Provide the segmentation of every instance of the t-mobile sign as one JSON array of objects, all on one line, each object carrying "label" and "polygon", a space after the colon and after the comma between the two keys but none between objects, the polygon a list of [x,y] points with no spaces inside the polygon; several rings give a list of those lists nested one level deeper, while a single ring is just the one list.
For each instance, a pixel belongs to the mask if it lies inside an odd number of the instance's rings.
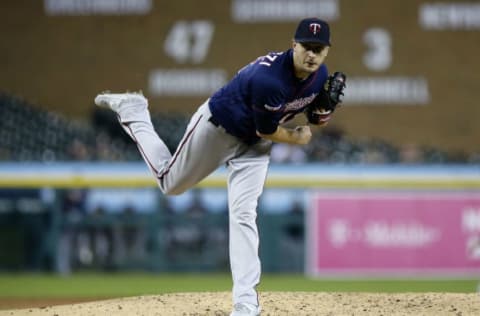
[{"label": "t-mobile sign", "polygon": [[467,193],[449,192],[390,192],[382,191],[377,193],[366,192],[334,192],[313,194],[310,203],[311,207],[307,217],[307,272],[312,275],[337,277],[360,276],[404,276],[413,275],[449,277],[454,276],[480,276],[480,192]]}]

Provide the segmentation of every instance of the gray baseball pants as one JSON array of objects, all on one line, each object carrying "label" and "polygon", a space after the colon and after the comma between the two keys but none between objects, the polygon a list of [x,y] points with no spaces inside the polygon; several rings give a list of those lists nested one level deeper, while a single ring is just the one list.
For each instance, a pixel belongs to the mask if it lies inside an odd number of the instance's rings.
[{"label": "gray baseball pants", "polygon": [[164,143],[156,133],[151,122],[148,110],[145,111],[144,119],[121,123],[123,127],[136,143],[141,154],[157,181],[159,188],[163,193],[175,195],[182,193],[196,184],[217,169],[221,165],[226,164],[228,171],[229,240],[229,248],[230,262],[233,281],[233,303],[247,303],[258,305],[258,295],[255,289],[260,280],[261,268],[258,253],[259,239],[256,221],[258,200],[262,192],[268,169],[271,141],[262,139],[254,145],[247,145],[237,138],[229,134],[221,127],[217,127],[209,121],[211,115],[207,100],[191,118],[185,133],[173,156]]}]

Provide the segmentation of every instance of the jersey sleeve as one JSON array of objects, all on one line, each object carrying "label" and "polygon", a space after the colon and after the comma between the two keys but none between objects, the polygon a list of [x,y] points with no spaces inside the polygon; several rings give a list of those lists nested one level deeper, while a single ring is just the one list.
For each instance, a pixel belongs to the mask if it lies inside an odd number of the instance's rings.
[{"label": "jersey sleeve", "polygon": [[318,71],[319,72],[318,89],[318,94],[312,101],[309,105],[313,105],[317,107],[322,107],[322,105],[328,105],[329,103],[328,95],[326,89],[326,85],[328,78],[328,70],[326,65],[324,64],[323,63]]},{"label": "jersey sleeve", "polygon": [[319,69],[318,72],[318,80],[317,82],[319,91],[325,91],[326,89],[326,84],[328,80],[328,77],[329,75],[327,66],[324,64],[322,64]]},{"label": "jersey sleeve", "polygon": [[279,124],[279,118],[285,102],[285,96],[280,86],[275,79],[269,78],[262,78],[262,76],[258,76],[252,84],[252,96],[254,120],[257,131],[263,134],[271,134],[275,132]]},{"label": "jersey sleeve", "polygon": [[320,67],[319,72],[322,84],[322,88],[327,81],[329,75],[328,70],[328,68],[326,64],[322,64]]}]

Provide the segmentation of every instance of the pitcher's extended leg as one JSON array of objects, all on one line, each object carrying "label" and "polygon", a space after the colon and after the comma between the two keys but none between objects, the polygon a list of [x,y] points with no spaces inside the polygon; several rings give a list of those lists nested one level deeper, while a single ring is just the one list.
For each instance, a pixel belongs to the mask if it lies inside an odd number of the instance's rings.
[{"label": "pitcher's extended leg", "polygon": [[156,176],[159,170],[163,168],[171,157],[171,153],[155,131],[151,121],[150,114],[148,110],[148,100],[140,93],[120,93],[116,94],[108,93],[104,93],[98,95],[95,99],[95,103],[99,106],[111,109],[116,112],[120,125],[136,144],[142,157],[152,173]]},{"label": "pitcher's extended leg", "polygon": [[182,139],[172,157],[167,147],[155,131],[150,118],[147,99],[138,93],[127,93],[123,94],[99,94],[95,100],[96,105],[108,107],[116,112],[123,128],[136,143],[143,158],[154,175],[161,190],[166,194],[180,194],[201,180],[212,172],[232,155],[232,144],[236,142],[235,138],[211,124],[208,120],[211,116],[207,102],[203,104],[193,116]]}]

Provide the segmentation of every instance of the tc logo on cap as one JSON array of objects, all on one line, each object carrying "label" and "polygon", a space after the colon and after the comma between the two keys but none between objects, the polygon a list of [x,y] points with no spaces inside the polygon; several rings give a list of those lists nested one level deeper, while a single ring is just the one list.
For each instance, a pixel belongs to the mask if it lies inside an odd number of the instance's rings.
[{"label": "tc logo on cap", "polygon": [[330,34],[329,27],[328,23],[324,21],[317,18],[309,18],[301,20],[298,25],[294,37],[295,41],[301,43],[319,43],[330,46]]},{"label": "tc logo on cap", "polygon": [[311,32],[315,35],[320,31],[321,27],[321,25],[317,23],[312,23],[309,26],[310,33]]}]

